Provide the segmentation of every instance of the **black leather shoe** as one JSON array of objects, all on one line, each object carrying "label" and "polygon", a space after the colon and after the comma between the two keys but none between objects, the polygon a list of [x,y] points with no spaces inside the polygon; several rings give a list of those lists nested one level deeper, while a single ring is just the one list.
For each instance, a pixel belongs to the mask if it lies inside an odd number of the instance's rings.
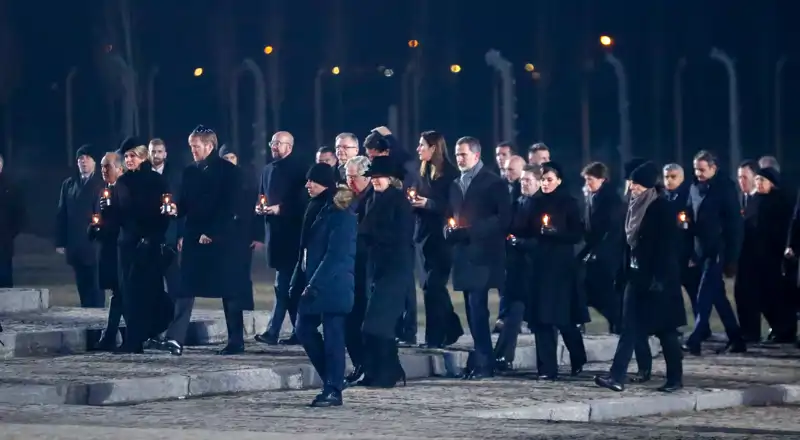
[{"label": "black leather shoe", "polygon": [[128,344],[124,344],[112,352],[118,354],[143,354],[144,352],[143,348],[140,346],[133,347]]},{"label": "black leather shoe", "polygon": [[449,346],[457,342],[460,337],[464,334],[463,330],[456,333],[452,333],[446,336],[444,341],[442,345],[445,347]]},{"label": "black leather shoe", "polygon": [[616,392],[620,392],[624,391],[624,385],[610,377],[595,376],[594,380],[595,384],[599,386]]},{"label": "black leather shoe", "polygon": [[671,393],[681,390],[683,386],[681,382],[670,382],[668,381],[656,390],[660,392]]},{"label": "black leather shoe", "polygon": [[335,391],[324,391],[316,396],[310,405],[312,407],[327,407],[342,406],[343,402],[341,392]]},{"label": "black leather shoe", "polygon": [[579,376],[583,371],[584,365],[585,367],[586,362],[580,362],[582,363],[577,363],[571,366],[571,376]]},{"label": "black leather shoe", "polygon": [[278,344],[286,346],[292,346],[301,345],[299,340],[294,333],[289,338],[278,340]]},{"label": "black leather shoe", "polygon": [[492,371],[472,370],[469,374],[462,377],[462,380],[477,381],[492,378],[494,375]]},{"label": "black leather shoe", "polygon": [[557,381],[559,378],[557,374],[540,374],[538,375],[537,375],[536,379],[542,381]]},{"label": "black leather shoe", "polygon": [[698,344],[683,344],[681,347],[683,351],[688,353],[694,356],[701,356],[702,354],[702,350],[700,345]]},{"label": "black leather shoe", "polygon": [[234,344],[228,344],[216,354],[221,355],[235,355],[242,354],[246,351],[244,345]]},{"label": "black leather shoe", "polygon": [[117,348],[116,340],[109,337],[103,337],[97,341],[92,348],[93,352],[94,351],[114,352]]},{"label": "black leather shoe", "polygon": [[513,370],[513,364],[512,362],[507,360],[503,357],[501,357],[495,360],[495,371],[500,372],[508,372]]},{"label": "black leather shoe", "polygon": [[737,341],[735,342],[730,342],[723,348],[717,351],[717,354],[724,354],[729,353],[733,354],[740,353],[745,353],[747,350],[746,344],[742,341]]},{"label": "black leather shoe", "polygon": [[364,378],[364,368],[360,365],[356,365],[353,370],[350,374],[346,376],[345,381],[348,385],[353,385],[357,383]]},{"label": "black leather shoe", "polygon": [[265,332],[266,333],[258,334],[254,337],[255,341],[266,344],[267,345],[278,345],[279,343],[278,337],[274,335],[271,335]]},{"label": "black leather shoe", "polygon": [[165,351],[169,351],[173,356],[181,356],[183,351],[183,347],[177,341],[173,340],[167,340],[163,345]]},{"label": "black leather shoe", "polygon": [[165,350],[164,345],[165,341],[155,338],[150,338],[145,341],[144,345],[144,349]]},{"label": "black leather shoe", "polygon": [[651,379],[652,375],[650,370],[645,370],[647,371],[641,371],[639,372],[634,376],[629,379],[631,383],[635,383],[640,384],[649,382]]}]

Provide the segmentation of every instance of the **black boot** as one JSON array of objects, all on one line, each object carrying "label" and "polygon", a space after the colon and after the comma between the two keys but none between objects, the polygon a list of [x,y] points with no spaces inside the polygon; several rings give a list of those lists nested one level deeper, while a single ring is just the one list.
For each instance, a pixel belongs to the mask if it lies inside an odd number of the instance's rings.
[{"label": "black boot", "polygon": [[378,343],[378,339],[372,335],[364,334],[363,337],[363,364],[361,365],[363,372],[361,379],[356,382],[354,385],[370,387],[379,373],[379,360],[380,346]]},{"label": "black boot", "polygon": [[394,388],[401,379],[405,386],[406,380],[405,373],[399,360],[399,354],[397,345],[395,341],[390,339],[381,339],[379,345],[380,349],[378,350],[376,358],[377,362],[377,372],[371,386],[382,388]]},{"label": "black boot", "polygon": [[363,378],[365,374],[365,370],[363,365],[355,365],[352,372],[346,376],[345,381],[348,386],[352,386],[359,382]]}]

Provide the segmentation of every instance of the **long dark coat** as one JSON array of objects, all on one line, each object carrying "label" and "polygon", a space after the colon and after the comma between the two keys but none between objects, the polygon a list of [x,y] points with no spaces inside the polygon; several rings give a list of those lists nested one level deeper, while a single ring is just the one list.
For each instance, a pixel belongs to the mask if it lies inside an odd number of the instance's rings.
[{"label": "long dark coat", "polygon": [[[355,301],[354,310],[360,310],[362,315],[367,303],[368,278],[367,273],[367,264],[368,248],[365,242],[364,237],[359,235],[357,238],[357,242],[354,271],[354,287]],[[366,212],[366,205],[373,192],[371,185],[363,192],[355,196],[350,208],[356,215],[359,225],[363,219]]]},{"label": "long dark coat", "polygon": [[[308,200],[308,196],[305,186],[309,164],[302,159],[299,152],[294,152],[282,159],[276,160],[265,166],[261,176],[260,193],[266,196],[268,205],[280,205],[280,211],[278,215],[264,215],[265,236],[269,266],[278,270],[292,270],[297,262],[299,244],[303,218]],[[251,209],[259,202],[254,197]]]},{"label": "long dark coat", "polygon": [[[164,163],[164,167],[161,174],[165,178],[168,187],[167,192],[174,195],[180,194],[181,190],[182,169],[175,166],[170,162],[168,161]],[[183,219],[179,219],[171,222],[165,235],[166,243],[171,246],[176,247],[178,238],[178,235]]]},{"label": "long dark coat", "polygon": [[14,250],[14,239],[21,231],[26,219],[24,201],[17,187],[7,178],[5,174],[0,173],[0,255],[9,256],[13,256]]},{"label": "long dark coat", "polygon": [[65,248],[67,264],[93,265],[97,264],[97,256],[95,247],[87,235],[86,229],[94,212],[95,203],[105,185],[98,171],[91,175],[85,184],[81,184],[81,177],[77,175],[68,178],[62,183],[56,217],[55,242],[56,248],[61,247]]},{"label": "long dark coat", "polygon": [[[678,245],[679,233],[679,225],[674,209],[664,197],[660,196],[650,204],[646,211],[639,228],[637,242],[634,248],[629,247],[625,257],[625,275],[627,283],[623,301],[623,315],[634,314],[638,331],[653,334],[666,331],[672,331],[686,324],[686,316],[681,288],[680,246]],[[632,258],[639,268],[635,270],[630,268]],[[657,285],[664,287],[661,291],[655,291],[651,288]],[[630,319],[623,318],[622,322],[630,322]]]},{"label": "long dark coat", "polygon": [[231,266],[229,284],[230,294],[226,298],[234,300],[237,308],[241,310],[254,310],[253,286],[251,276],[253,251],[251,246],[254,241],[263,241],[263,234],[262,219],[255,213],[253,201],[258,195],[257,185],[253,178],[247,179],[243,173],[239,189],[235,192],[236,198],[235,213],[233,231],[233,243],[230,256],[228,261]]},{"label": "long dark coat", "polygon": [[512,202],[512,220],[509,229],[509,234],[515,237],[516,244],[512,245],[512,242],[507,240],[506,263],[506,278],[504,294],[507,301],[520,301],[528,305],[533,281],[531,275],[536,270],[533,266],[532,253],[535,249],[539,232],[531,220],[536,198],[528,196],[520,196]]},{"label": "long dark coat", "polygon": [[[100,208],[100,198],[98,196],[95,207],[95,212],[100,214],[101,221],[97,228],[89,226],[88,230],[89,238],[97,244],[99,287],[103,289],[117,290],[119,286],[118,277],[118,251],[119,219],[115,217],[112,213],[108,213]],[[107,186],[110,192],[114,190],[114,186]]]},{"label": "long dark coat", "polygon": [[511,209],[506,182],[484,166],[473,178],[466,192],[462,192],[457,180],[451,183],[449,191],[449,211],[457,222],[458,226],[466,228],[469,241],[455,243],[452,247],[452,282],[454,290],[463,291],[497,288],[501,287],[505,281],[505,244],[508,226],[511,219]]},{"label": "long dark coat", "polygon": [[164,290],[163,279],[164,271],[169,262],[164,260],[163,247],[170,219],[161,213],[162,196],[167,190],[167,183],[163,176],[153,172],[149,162],[144,162],[138,170],[125,172],[118,180],[111,194],[111,205],[104,212],[105,218],[119,225],[118,244],[118,278],[124,306],[124,315],[130,332],[136,332],[135,340],[130,343],[137,344],[165,330],[172,318],[172,303]]},{"label": "long dark coat", "polygon": [[692,257],[698,265],[706,259],[714,259],[718,257],[724,265],[736,264],[738,260],[743,232],[743,223],[736,189],[734,183],[729,179],[718,174],[705,183],[694,182],[690,188],[687,200],[687,214],[689,218],[689,231],[693,239],[693,253]]},{"label": "long dark coat", "polygon": [[[183,240],[181,262],[182,288],[178,294],[185,297],[223,298],[236,296],[229,283],[230,277],[228,259],[233,251],[235,241],[233,233],[237,193],[241,186],[239,169],[213,152],[206,159],[187,166],[184,170],[180,195],[177,201],[178,215],[184,219],[181,234]],[[200,235],[205,235],[213,241],[208,244],[199,244]]]},{"label": "long dark coat", "polygon": [[608,273],[613,277],[620,268],[621,260],[618,244],[623,238],[623,233],[625,210],[622,200],[610,183],[604,183],[598,191],[592,195],[591,203],[586,203],[585,207],[584,222],[585,229],[584,236],[584,245],[578,256],[580,260],[588,254],[595,256],[587,263],[595,268],[591,270],[600,270]]},{"label": "long dark coat", "polygon": [[[788,230],[793,208],[790,201],[780,189],[775,188],[769,194],[757,194],[753,196],[751,202],[755,209],[752,217],[744,219],[752,229],[746,235],[745,243],[749,249],[744,248],[740,260],[740,270],[749,272],[750,282],[754,282],[761,298],[765,299],[769,296],[780,296],[785,287],[783,276],[785,260],[783,255],[786,247],[786,235],[784,231]],[[741,266],[742,261],[748,265],[747,269]],[[740,276],[737,272],[737,281]]]},{"label": "long dark coat", "polygon": [[410,203],[401,189],[390,187],[383,192],[373,191],[371,199],[367,201],[366,211],[358,232],[367,246],[368,300],[362,329],[364,333],[387,339],[393,339],[395,334],[395,324],[405,310],[405,300],[410,278],[413,279],[414,262],[413,243],[414,220]]},{"label": "long dark coat", "polygon": [[348,189],[340,188],[333,197],[329,197],[320,211],[310,223],[305,249],[301,249],[302,258],[298,261],[292,277],[290,289],[293,295],[306,291],[299,299],[298,314],[347,314],[352,310],[354,299],[354,263],[356,251],[357,225],[356,214],[349,208],[355,195]]},{"label": "long dark coat", "polygon": [[450,272],[451,264],[450,246],[444,239],[443,230],[445,226],[448,209],[448,199],[451,184],[458,175],[458,171],[450,163],[445,160],[442,165],[441,174],[435,179],[430,178],[430,165],[428,165],[424,176],[420,176],[416,189],[419,196],[428,198],[425,208],[414,208],[415,219],[414,242],[416,246],[416,258],[422,270],[418,272],[420,285],[425,286],[429,277],[435,276],[445,277],[441,284],[446,284]]},{"label": "long dark coat", "polygon": [[[578,202],[562,184],[549,194],[538,192],[534,197],[534,208],[529,219],[529,224],[537,238],[537,245],[533,253],[532,287],[529,306],[526,307],[529,323],[562,326],[589,322],[586,300],[578,283],[579,272],[578,261],[575,254],[575,247],[581,240],[583,229]],[[542,218],[546,213],[555,232],[546,235],[542,235]]]}]

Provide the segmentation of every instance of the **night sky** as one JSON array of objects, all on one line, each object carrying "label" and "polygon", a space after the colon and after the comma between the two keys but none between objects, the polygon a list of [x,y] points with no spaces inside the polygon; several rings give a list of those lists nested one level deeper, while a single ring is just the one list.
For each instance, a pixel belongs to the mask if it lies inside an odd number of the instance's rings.
[{"label": "night sky", "polygon": [[[461,135],[476,135],[489,147],[498,140],[492,114],[494,72],[484,62],[484,52],[494,47],[513,63],[516,82],[517,142],[522,148],[542,139],[561,157],[581,157],[581,79],[589,86],[591,158],[613,160],[619,139],[616,76],[597,40],[603,34],[614,38],[613,52],[624,64],[628,75],[633,153],[666,161],[675,159],[674,72],[681,56],[688,61],[683,76],[683,163],[699,148],[710,148],[725,156],[728,143],[728,76],[722,64],[708,58],[712,46],[723,50],[736,60],[741,108],[741,140],[746,157],[775,152],[779,140],[789,169],[800,162],[798,117],[800,113],[800,33],[789,8],[793,1],[607,0],[487,1],[421,0],[169,1],[165,0],[47,1],[0,0],[0,110],[5,114],[0,148],[7,156],[11,139],[14,159],[22,167],[43,159],[66,165],[65,79],[71,67],[77,68],[73,86],[74,148],[88,141],[114,149],[122,137],[120,80],[108,60],[112,55],[127,58],[119,10],[127,3],[132,15],[131,52],[138,81],[139,135],[149,137],[147,79],[153,65],[160,69],[154,83],[154,135],[165,139],[172,151],[186,152],[186,135],[199,123],[216,128],[225,142],[231,140],[230,73],[246,58],[251,58],[266,74],[268,92],[282,95],[278,127],[267,97],[267,137],[277,128],[293,131],[299,147],[310,152],[317,148],[314,132],[314,79],[317,69],[341,66],[341,76],[323,75],[324,144],[332,144],[336,132],[353,131],[363,138],[374,126],[387,124],[388,106],[401,104],[401,73],[417,51],[424,71],[420,86],[420,123],[403,131],[403,144],[414,148],[419,130],[442,130],[451,144]],[[252,152],[253,79],[243,75],[239,95],[239,144],[246,156]],[[783,121],[780,139],[776,136],[776,63],[783,55],[788,57],[781,75]],[[537,81],[522,66],[532,63],[541,75]],[[394,77],[382,76],[378,66],[393,68]],[[418,39],[420,47],[411,50],[407,40]],[[451,63],[462,67],[458,76],[450,72]],[[275,47],[271,56],[263,53],[266,44]],[[201,77],[192,76],[196,67],[205,69]]]}]

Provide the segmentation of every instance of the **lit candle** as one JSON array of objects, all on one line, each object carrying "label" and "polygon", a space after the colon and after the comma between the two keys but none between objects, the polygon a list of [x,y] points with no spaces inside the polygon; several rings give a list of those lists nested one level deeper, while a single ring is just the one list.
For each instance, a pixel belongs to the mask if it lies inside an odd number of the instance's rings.
[{"label": "lit candle", "polygon": [[687,220],[687,216],[685,212],[683,211],[681,211],[678,216],[680,222],[685,223]]},{"label": "lit candle", "polygon": [[448,224],[450,228],[455,228],[456,226],[456,220],[453,218],[451,218],[448,220]]},{"label": "lit candle", "polygon": [[266,206],[267,204],[267,200],[266,195],[263,195],[263,194],[259,196],[259,204],[263,206]]},{"label": "lit candle", "polygon": [[550,218],[548,214],[544,214],[542,217],[542,224],[544,227],[548,227],[550,222]]},{"label": "lit candle", "polygon": [[103,190],[102,195],[103,198],[108,199],[110,196],[110,192],[107,187],[106,189]]},{"label": "lit candle", "polygon": [[171,215],[173,211],[172,210],[172,203],[171,194],[164,194],[162,197],[162,213]]},{"label": "lit candle", "polygon": [[98,225],[100,222],[100,215],[98,214],[93,214],[91,220],[92,224],[94,225]]},{"label": "lit candle", "polygon": [[415,188],[409,188],[407,191],[408,198],[412,200],[415,200],[417,196],[417,193]]},{"label": "lit candle", "polygon": [[170,194],[167,194],[163,195],[163,203],[166,205],[170,204],[171,200],[171,196]]},{"label": "lit candle", "polygon": [[516,239],[516,237],[512,234],[508,234],[507,239],[508,240],[512,241]]}]

